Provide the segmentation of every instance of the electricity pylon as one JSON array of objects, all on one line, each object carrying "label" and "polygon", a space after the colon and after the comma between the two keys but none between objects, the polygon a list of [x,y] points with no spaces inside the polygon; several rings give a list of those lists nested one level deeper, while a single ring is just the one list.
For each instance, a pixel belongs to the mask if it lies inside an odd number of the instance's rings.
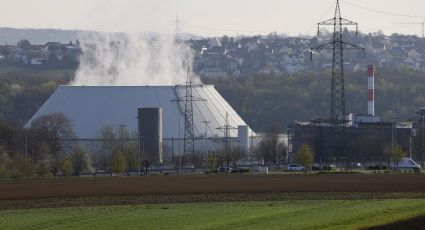
[{"label": "electricity pylon", "polygon": [[340,10],[339,0],[337,0],[336,3],[334,18],[318,23],[318,36],[320,32],[320,26],[333,26],[333,41],[311,48],[311,59],[314,50],[332,50],[332,68],[331,91],[331,98],[330,121],[329,119],[330,127],[330,131],[328,147],[328,157],[336,157],[338,158],[345,157],[346,137],[346,130],[347,122],[345,117],[346,115],[345,100],[344,77],[344,50],[355,50],[357,49],[365,51],[362,47],[343,41],[343,26],[345,25],[356,26],[356,35],[358,32],[358,23],[342,18]]},{"label": "electricity pylon", "polygon": [[234,129],[238,129],[236,127],[232,127],[229,123],[228,118],[228,113],[226,112],[225,124],[224,125],[217,128],[217,129],[222,130],[223,130],[224,134],[223,135],[223,151],[224,149],[227,153],[232,148],[231,139],[230,130]]},{"label": "electricity pylon", "polygon": [[184,103],[184,154],[187,156],[191,156],[195,157],[194,147],[195,141],[194,133],[193,110],[193,101],[206,101],[205,99],[199,98],[193,96],[192,74],[188,65],[187,70],[187,79],[185,85],[185,96],[177,99],[176,101]]}]

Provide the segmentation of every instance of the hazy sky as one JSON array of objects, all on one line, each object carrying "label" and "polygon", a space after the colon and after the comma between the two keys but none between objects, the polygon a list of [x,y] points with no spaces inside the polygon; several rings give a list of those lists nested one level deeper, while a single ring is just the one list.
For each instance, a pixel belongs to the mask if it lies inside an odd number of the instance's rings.
[{"label": "hazy sky", "polygon": [[[132,32],[149,31],[170,33],[174,31],[177,11],[179,15],[181,31],[201,35],[210,35],[266,34],[273,31],[290,35],[305,34],[313,35],[316,30],[315,24],[319,21],[333,17],[335,0],[191,0],[72,0],[68,1],[58,0],[0,0],[2,12],[0,16],[0,27],[81,29],[107,31],[125,31]],[[419,23],[425,21],[425,0],[405,0],[401,1],[391,0],[341,0],[341,9],[343,17],[358,22],[360,30],[364,32],[374,32],[380,30],[388,34],[395,32],[421,35],[421,25],[397,24],[398,23]]]}]

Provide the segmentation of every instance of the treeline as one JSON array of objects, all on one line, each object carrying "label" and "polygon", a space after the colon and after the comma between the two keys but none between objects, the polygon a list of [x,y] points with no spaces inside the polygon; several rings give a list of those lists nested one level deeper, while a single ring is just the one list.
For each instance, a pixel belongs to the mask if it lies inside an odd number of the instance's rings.
[{"label": "treeline", "polygon": [[[100,174],[117,175],[137,175],[138,170],[142,169],[145,174],[149,173],[152,163],[148,161],[144,152],[140,148],[140,156],[137,149],[137,134],[128,132],[125,127],[104,126],[100,131],[98,139],[92,140],[81,140],[76,137],[70,120],[61,113],[54,113],[49,115],[42,116],[34,120],[29,127],[25,129],[0,122],[0,179],[14,179],[79,176],[83,174],[94,175]],[[287,163],[287,153],[286,148],[277,131],[277,127],[273,127],[270,132],[263,139],[251,155],[239,147],[230,145],[221,149],[208,152],[198,152],[188,155],[170,156],[171,150],[165,145],[163,146],[164,158],[164,164],[169,168],[173,166],[177,170],[183,168],[204,168],[211,172],[217,172],[217,167],[234,166],[241,160],[248,159],[262,162],[267,165],[274,165]]]},{"label": "treeline", "polygon": [[[33,121],[30,127],[25,129],[0,122],[0,179],[12,179],[54,177],[80,176],[81,173],[96,173],[98,172],[121,175],[136,170],[137,165],[136,150],[136,145],[135,141],[127,141],[130,139],[129,134],[125,129],[115,130],[111,127],[105,125],[98,137],[103,141],[91,143],[87,143],[77,140],[70,120],[61,113],[55,113],[50,115],[42,116]],[[125,142],[120,142],[117,140],[125,140]]]}]

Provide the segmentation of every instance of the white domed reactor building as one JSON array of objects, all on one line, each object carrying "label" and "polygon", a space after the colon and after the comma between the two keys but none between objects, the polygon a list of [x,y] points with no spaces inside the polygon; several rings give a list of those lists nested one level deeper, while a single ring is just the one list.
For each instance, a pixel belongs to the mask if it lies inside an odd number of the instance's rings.
[{"label": "white domed reactor building", "polygon": [[[72,122],[73,128],[78,140],[84,142],[99,140],[102,128],[106,126],[117,128],[124,126],[131,133],[138,133],[138,108],[161,108],[162,112],[162,142],[169,147],[175,156],[183,153],[184,129],[185,125],[184,118],[184,101],[178,101],[185,96],[185,85],[177,86],[59,86],[56,90],[26,124],[26,128],[30,127],[32,121],[42,116],[57,113],[62,113]],[[239,146],[246,150],[250,150],[250,143],[255,134],[235,111],[217,91],[213,85],[193,85],[192,90],[193,97],[204,99],[193,101],[193,122],[195,141],[195,152],[202,152],[214,151],[223,147],[223,139],[227,135],[231,140],[233,146]],[[222,128],[226,126],[231,127],[226,135]]]}]

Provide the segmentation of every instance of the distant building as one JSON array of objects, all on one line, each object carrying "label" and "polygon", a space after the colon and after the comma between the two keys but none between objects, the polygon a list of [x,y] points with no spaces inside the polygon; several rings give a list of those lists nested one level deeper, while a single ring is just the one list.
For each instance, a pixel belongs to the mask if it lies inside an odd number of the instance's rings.
[{"label": "distant building", "polygon": [[[379,118],[367,115],[356,115],[349,120],[350,125],[346,129],[346,147],[344,151],[342,147],[336,152],[343,153],[349,157],[352,162],[361,162],[367,165],[380,164],[386,164],[388,161],[388,155],[392,149],[392,145],[399,144],[407,154],[410,150],[410,137],[412,133],[411,124],[396,123],[379,121]],[[321,120],[313,120],[309,122],[296,122],[292,124],[288,130],[290,155],[292,159],[303,144],[309,145],[313,150],[315,154],[315,164],[322,165],[333,163],[333,159],[328,157],[330,138],[330,127],[327,121]],[[338,162],[342,164],[345,162]]]}]

